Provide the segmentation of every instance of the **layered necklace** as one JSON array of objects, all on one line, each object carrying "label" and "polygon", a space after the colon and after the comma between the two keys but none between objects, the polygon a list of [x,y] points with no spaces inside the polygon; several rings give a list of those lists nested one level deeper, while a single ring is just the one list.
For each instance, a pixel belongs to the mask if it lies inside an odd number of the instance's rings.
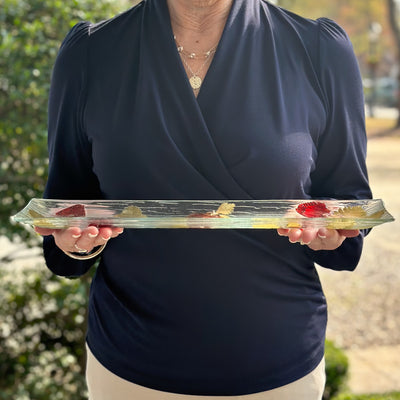
[{"label": "layered necklace", "polygon": [[[184,49],[183,46],[178,43],[175,34],[174,39],[176,44],[178,53],[179,53],[184,64],[191,75],[189,79],[190,84],[193,90],[199,90],[202,84],[202,80],[199,75],[207,63],[211,61],[212,58],[216,51],[217,45],[215,45],[210,49],[206,52],[200,53],[189,52]],[[188,62],[188,60],[200,60],[198,59],[204,60],[200,67],[195,71],[193,71]]]}]

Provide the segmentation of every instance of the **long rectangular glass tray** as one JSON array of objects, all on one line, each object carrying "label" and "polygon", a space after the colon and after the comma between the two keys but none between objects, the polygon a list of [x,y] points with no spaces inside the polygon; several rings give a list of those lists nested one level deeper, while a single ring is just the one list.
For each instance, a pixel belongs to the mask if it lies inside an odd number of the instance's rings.
[{"label": "long rectangular glass tray", "polygon": [[192,228],[215,229],[262,229],[320,227],[335,229],[357,229],[368,228],[395,220],[385,208],[381,199],[367,200],[233,200],[226,201],[216,200],[71,200],[36,199],[31,200],[25,208],[11,218],[15,221],[39,227],[59,229],[75,226],[84,228],[90,225],[132,228]]}]

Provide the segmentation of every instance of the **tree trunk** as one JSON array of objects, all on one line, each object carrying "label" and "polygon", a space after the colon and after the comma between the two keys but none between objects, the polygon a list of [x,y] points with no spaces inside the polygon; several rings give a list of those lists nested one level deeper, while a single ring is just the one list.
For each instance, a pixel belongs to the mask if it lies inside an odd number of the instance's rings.
[{"label": "tree trunk", "polygon": [[399,113],[398,120],[397,118],[396,128],[400,128],[400,26],[398,20],[398,16],[396,2],[395,0],[387,0],[389,17],[390,26],[393,33],[396,44],[397,49],[398,67],[399,65],[398,77],[399,89],[397,95],[397,106]]}]

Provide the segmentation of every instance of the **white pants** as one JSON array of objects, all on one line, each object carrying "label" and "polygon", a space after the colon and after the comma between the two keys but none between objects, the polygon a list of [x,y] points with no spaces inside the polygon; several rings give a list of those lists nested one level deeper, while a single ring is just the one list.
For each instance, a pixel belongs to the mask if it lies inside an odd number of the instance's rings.
[{"label": "white pants", "polygon": [[304,377],[289,384],[275,389],[248,395],[230,396],[202,396],[177,394],[150,389],[130,382],[117,376],[105,368],[93,355],[87,345],[87,363],[86,376],[89,393],[89,400],[231,400],[235,399],[252,400],[321,400],[323,394],[325,383],[325,361],[323,359],[316,369]]}]

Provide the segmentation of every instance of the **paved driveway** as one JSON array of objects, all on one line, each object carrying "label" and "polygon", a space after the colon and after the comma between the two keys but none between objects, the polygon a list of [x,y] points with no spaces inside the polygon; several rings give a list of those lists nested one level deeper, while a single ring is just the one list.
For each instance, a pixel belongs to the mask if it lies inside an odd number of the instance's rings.
[{"label": "paved driveway", "polygon": [[365,240],[364,251],[358,268],[353,272],[337,272],[319,268],[320,276],[328,302],[329,318],[327,335],[340,346],[345,348],[350,361],[350,374],[349,387],[352,392],[361,393],[379,393],[396,390],[400,390],[400,231],[400,137],[382,137],[369,140],[368,165],[371,185],[374,197],[383,199],[388,210],[397,220],[374,228]]},{"label": "paved driveway", "polygon": [[389,212],[396,218],[395,222],[385,224],[374,228],[365,240],[364,251],[358,268],[353,272],[337,272],[319,268],[321,279],[328,302],[329,312],[328,336],[334,339],[338,345],[346,348],[357,347],[365,347],[373,345],[389,345],[400,344],[400,187],[400,137],[384,138],[370,139],[367,159],[371,185],[373,192],[374,198],[382,198]]}]

